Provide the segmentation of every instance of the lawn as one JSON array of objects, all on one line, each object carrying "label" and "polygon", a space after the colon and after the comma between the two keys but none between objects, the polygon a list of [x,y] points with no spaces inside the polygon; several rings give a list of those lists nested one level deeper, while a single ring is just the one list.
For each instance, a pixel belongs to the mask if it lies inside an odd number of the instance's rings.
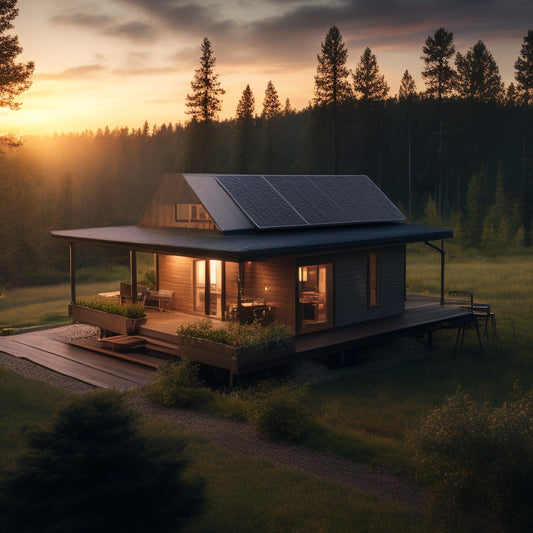
[{"label": "lawn", "polygon": [[[343,532],[347,531],[406,532],[422,531],[421,524],[424,518],[421,512],[362,494],[351,488],[323,480],[291,468],[275,466],[266,461],[242,458],[214,446],[201,438],[183,431],[174,424],[145,419],[141,429],[146,436],[155,435],[171,444],[179,439],[186,439],[185,452],[190,464],[186,475],[202,479],[206,481],[206,504],[204,512],[186,527],[188,532],[195,533],[218,531],[252,531],[257,532],[288,531]],[[33,425],[48,422],[59,405],[68,400],[69,395],[51,386],[21,377],[0,366],[0,469],[9,465],[23,444],[23,431]]]}]

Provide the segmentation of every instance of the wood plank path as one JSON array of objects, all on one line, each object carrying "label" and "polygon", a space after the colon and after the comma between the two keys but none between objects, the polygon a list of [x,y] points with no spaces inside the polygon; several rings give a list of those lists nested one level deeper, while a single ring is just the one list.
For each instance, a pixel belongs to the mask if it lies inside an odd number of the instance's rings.
[{"label": "wood plank path", "polygon": [[0,337],[0,351],[16,357],[26,359],[34,363],[83,382],[97,387],[112,388],[122,391],[145,386],[152,380],[154,372],[152,369],[130,362],[103,355],[55,340],[49,329],[34,332],[15,335],[7,337]]}]

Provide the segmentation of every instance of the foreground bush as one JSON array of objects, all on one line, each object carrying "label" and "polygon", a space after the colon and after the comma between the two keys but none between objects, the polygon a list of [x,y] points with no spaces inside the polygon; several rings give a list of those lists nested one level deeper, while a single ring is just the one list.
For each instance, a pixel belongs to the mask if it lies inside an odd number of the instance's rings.
[{"label": "foreground bush", "polygon": [[467,393],[459,392],[448,399],[445,405],[431,413],[417,432],[413,434],[411,440],[415,447],[420,476],[430,485],[432,517],[437,524],[454,531],[495,531],[524,532],[533,530],[533,393],[523,394],[516,390],[507,402],[497,408],[477,405]]},{"label": "foreground bush", "polygon": [[310,427],[310,415],[307,407],[306,396],[307,391],[305,387],[292,383],[264,385],[255,390],[248,401],[247,417],[251,424],[260,432],[269,436],[295,441],[299,440]]},{"label": "foreground bush", "polygon": [[184,481],[183,476],[186,464],[182,458],[184,444],[173,442],[172,447],[145,438],[140,434],[137,414],[125,406],[122,396],[112,390],[95,393],[81,396],[59,411],[49,427],[34,430],[27,435],[27,447],[22,450],[14,467],[0,476],[0,531],[11,532],[67,533],[102,532],[142,532],[177,531],[184,523],[184,518],[199,512],[201,489],[199,484]]},{"label": "foreground bush", "polygon": [[187,360],[164,363],[157,368],[154,379],[147,388],[150,398],[157,402],[167,406],[182,407],[199,407],[208,403],[212,399],[213,393],[204,387],[199,377],[199,367],[197,364]]}]

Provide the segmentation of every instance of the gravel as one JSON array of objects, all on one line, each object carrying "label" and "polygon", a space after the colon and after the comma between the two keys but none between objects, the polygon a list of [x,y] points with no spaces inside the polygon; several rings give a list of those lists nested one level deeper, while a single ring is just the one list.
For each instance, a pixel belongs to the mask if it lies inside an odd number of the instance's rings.
[{"label": "gravel", "polygon": [[[350,486],[360,491],[389,499],[404,505],[419,507],[424,506],[424,490],[417,485],[402,478],[383,468],[369,466],[346,459],[334,453],[314,451],[301,446],[276,441],[262,436],[247,423],[226,419],[204,412],[164,407],[151,401],[141,388],[129,395],[131,403],[141,414],[174,422],[187,429],[200,434],[214,444],[227,449],[233,453],[252,458],[266,459],[278,464],[302,470],[320,477]],[[407,360],[428,355],[428,350],[422,349],[420,343],[408,339],[372,351],[366,362],[348,367],[329,370],[324,364],[310,361],[292,367],[288,373],[294,381],[313,383],[336,379],[348,374],[372,372],[401,363]],[[48,383],[74,393],[84,393],[96,388],[67,376],[61,375],[28,361],[0,352],[0,364],[26,377]],[[82,325],[74,325],[49,330],[54,339],[63,342],[68,342],[73,339],[98,335],[98,328]]]}]

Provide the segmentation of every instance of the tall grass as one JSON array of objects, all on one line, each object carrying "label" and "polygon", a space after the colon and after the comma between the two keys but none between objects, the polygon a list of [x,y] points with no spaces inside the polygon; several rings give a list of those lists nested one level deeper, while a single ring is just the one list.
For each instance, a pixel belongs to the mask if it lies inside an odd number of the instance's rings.
[{"label": "tall grass", "polygon": [[[68,304],[70,300],[70,283],[51,285],[14,288],[4,291],[4,296],[0,301],[0,328],[26,328],[65,323],[69,323],[68,310]],[[120,280],[128,279],[129,275],[127,268],[118,267],[98,270],[82,270],[78,276],[77,291],[77,296],[87,296],[107,291],[118,290]]]}]

